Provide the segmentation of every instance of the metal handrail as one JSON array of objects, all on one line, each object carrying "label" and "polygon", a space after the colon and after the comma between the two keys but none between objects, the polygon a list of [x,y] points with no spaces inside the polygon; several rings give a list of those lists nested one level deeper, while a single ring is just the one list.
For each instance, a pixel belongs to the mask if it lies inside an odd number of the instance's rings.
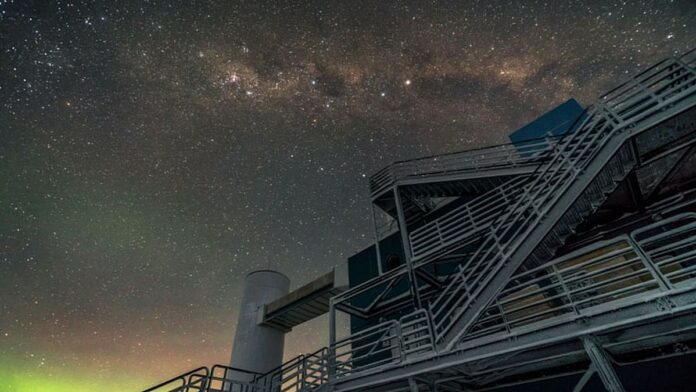
[{"label": "metal handrail", "polygon": [[[205,381],[204,385],[198,389],[188,389],[184,392],[271,392],[256,384],[255,378],[261,374],[254,372],[219,364],[215,364],[211,368],[210,374]],[[244,381],[233,378],[235,376],[229,373],[242,373],[248,376],[251,380]]]},{"label": "metal handrail", "polygon": [[547,136],[522,142],[497,145],[413,159],[396,162],[382,169],[370,177],[370,190],[373,197],[378,195],[398,180],[409,177],[438,174],[443,174],[488,168],[508,166],[518,166],[528,164],[536,164],[546,159],[546,153],[550,151],[560,138],[559,136]]},{"label": "metal handrail", "polygon": [[[507,286],[503,289],[464,338],[468,341],[495,333],[512,333],[518,328],[536,323],[554,323],[560,317],[571,315],[576,318],[581,318],[602,306],[608,306],[614,301],[632,299],[638,301],[643,297],[636,295],[665,290],[657,283],[661,278],[669,278],[669,269],[649,268],[660,263],[667,265],[679,262],[686,266],[696,262],[696,214],[688,213],[646,227],[674,225],[669,229],[645,238],[639,236],[636,244],[630,240],[640,230],[590,245],[531,269],[514,275]],[[385,322],[358,332],[338,342],[340,346],[351,347],[350,352],[368,347],[381,347],[381,353],[390,352],[387,357],[371,363],[368,357],[357,358],[369,362],[359,366],[354,366],[355,359],[351,361],[347,353],[339,353],[336,373],[341,377],[377,366],[395,366],[408,360],[409,353],[416,352],[423,355],[435,355],[436,351],[434,344],[437,334],[429,330],[429,315],[425,309],[420,309],[399,319]],[[677,271],[682,275],[672,274],[684,284],[692,284],[696,279],[696,270],[693,265]],[[656,262],[641,255],[652,250],[662,252],[667,249],[674,253],[670,258]],[[381,338],[351,346],[353,342],[378,334]],[[422,348],[410,350],[407,345],[411,342],[422,343]],[[642,244],[653,245],[664,238],[666,242],[652,248],[643,248]],[[414,324],[409,323],[409,318],[423,318]],[[684,243],[694,244],[685,250]],[[596,255],[601,248],[607,251]],[[684,279],[684,274],[689,274],[688,279]],[[492,309],[499,309],[497,314]],[[341,356],[347,359],[340,361]]]},{"label": "metal handrail", "polygon": [[151,392],[164,387],[168,385],[176,382],[180,382],[179,386],[174,387],[174,389],[182,388],[187,386],[186,384],[188,383],[187,378],[202,371],[206,377],[210,374],[210,370],[207,367],[203,366],[174,377],[170,379],[145,390],[142,392]]},{"label": "metal handrail", "polygon": [[[581,317],[592,308],[615,300],[629,298],[637,295],[674,289],[677,284],[693,284],[696,275],[696,213],[684,213],[609,240],[596,243],[527,271],[514,275],[510,282],[496,297],[493,304],[488,306],[481,317],[472,327],[472,332],[463,339],[472,340],[495,332],[511,331],[531,323],[550,323],[553,317],[571,313]],[[653,259],[655,249],[650,246],[660,243],[663,260],[659,261]],[[667,278],[672,285],[668,287],[662,287],[659,282]],[[654,233],[649,232],[655,229],[660,229]],[[638,236],[639,241],[631,241]],[[559,303],[560,298],[566,299]]]},{"label": "metal handrail", "polygon": [[333,355],[331,359],[333,377],[340,378],[359,371],[367,367],[371,368],[381,365],[391,365],[403,362],[419,356],[434,353],[434,344],[429,317],[425,309],[420,309],[396,320],[389,320],[367,328],[335,342],[327,352]]},{"label": "metal handrail", "polygon": [[328,382],[328,373],[327,348],[325,347],[310,354],[302,354],[287,361],[281,365],[255,378],[254,383],[261,391],[286,392],[296,392],[318,387]]},{"label": "metal handrail", "polygon": [[523,185],[530,180],[526,177],[516,177],[478,197],[472,201],[456,208],[441,217],[418,228],[409,233],[409,238],[414,262],[419,262],[423,259],[437,255],[439,249],[464,240],[482,232],[487,229],[505,208],[507,201],[514,200],[523,190]]},{"label": "metal handrail", "polygon": [[[192,370],[170,379],[145,390],[142,392],[152,392],[162,388],[166,387],[170,384],[178,382],[177,386],[171,386],[165,391],[170,392],[187,392],[191,391],[202,392],[216,392],[211,384],[216,381],[220,383],[225,383],[229,385],[246,385],[247,383],[227,378],[228,372],[235,372],[247,374],[253,377],[260,375],[260,373],[218,364],[210,368],[204,366]],[[224,371],[223,377],[215,376],[217,369]]]}]

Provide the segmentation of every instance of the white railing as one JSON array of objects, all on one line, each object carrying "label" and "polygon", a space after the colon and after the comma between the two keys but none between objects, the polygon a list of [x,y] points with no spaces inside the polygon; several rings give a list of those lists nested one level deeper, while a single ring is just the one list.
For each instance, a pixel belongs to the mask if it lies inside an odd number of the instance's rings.
[{"label": "white railing", "polygon": [[587,316],[603,306],[614,308],[613,302],[631,300],[640,301],[651,293],[670,290],[694,284],[696,277],[696,213],[685,213],[656,223],[611,240],[591,245],[567,255],[513,276],[510,281],[483,312],[464,339],[471,340],[487,335],[504,332],[509,333],[520,327],[539,328],[563,315],[578,318]]},{"label": "white railing", "polygon": [[631,234],[631,238],[636,242],[645,253],[645,257],[650,259],[658,273],[665,277],[665,285],[672,287],[680,287],[687,284],[696,274],[696,214],[682,214],[645,227],[635,231]]},{"label": "white railing", "polygon": [[552,150],[559,137],[548,137],[512,144],[506,144],[483,148],[397,162],[379,171],[370,177],[370,190],[373,197],[377,196],[400,179],[419,176],[449,174],[508,166],[521,166],[531,164],[536,164],[544,160],[548,152]]},{"label": "white railing", "polygon": [[418,356],[433,353],[434,347],[429,319],[425,309],[420,309],[397,320],[390,320],[362,330],[346,338],[339,340],[329,348],[328,352],[331,357],[329,361],[333,377],[340,378],[370,368],[401,363]]},{"label": "white railing", "polygon": [[[672,217],[624,235],[593,244],[529,270],[515,274],[485,310],[464,339],[468,341],[494,334],[510,334],[521,328],[541,328],[546,324],[557,323],[561,318],[566,322],[587,317],[602,309],[618,309],[617,302],[625,305],[642,300],[648,295],[696,284],[696,214],[688,213]],[[425,309],[419,309],[411,314],[370,327],[337,342],[333,351],[334,373],[337,378],[374,368],[399,365],[415,355],[435,355],[437,351],[434,345],[436,335],[429,321],[429,315]]]},{"label": "white railing", "polygon": [[419,262],[437,255],[440,250],[455,243],[461,243],[487,230],[500,213],[504,212],[509,204],[515,201],[523,189],[523,185],[529,181],[529,177],[516,177],[478,197],[474,200],[458,207],[439,218],[420,227],[409,233],[409,241],[411,246],[413,261]]},{"label": "white railing", "polygon": [[[258,384],[256,377],[261,376],[257,373],[221,365],[214,365],[212,368],[200,367],[152,387],[145,390],[144,392],[269,392],[271,391]],[[243,374],[249,381],[242,381],[234,379],[232,375],[238,376]]]}]

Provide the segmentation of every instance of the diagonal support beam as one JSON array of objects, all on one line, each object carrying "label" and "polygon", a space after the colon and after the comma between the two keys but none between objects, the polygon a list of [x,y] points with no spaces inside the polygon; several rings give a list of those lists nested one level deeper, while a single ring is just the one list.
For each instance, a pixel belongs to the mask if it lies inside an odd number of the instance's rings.
[{"label": "diagonal support beam", "polygon": [[398,186],[394,186],[393,191],[397,210],[399,227],[402,239],[402,244],[406,261],[406,267],[408,271],[409,284],[409,288],[416,308],[421,308],[422,306],[420,295],[417,286],[417,282],[412,262],[412,251],[410,247],[410,243],[408,233],[401,195]]},{"label": "diagonal support beam", "polygon": [[592,363],[592,367],[596,370],[606,389],[610,392],[626,392],[622,385],[607,354],[593,336],[584,336],[581,339],[586,352]]},{"label": "diagonal support beam", "polygon": [[434,276],[427,272],[419,269],[418,269],[416,270],[415,271],[416,275],[425,281],[429,286],[434,287],[434,288],[439,290],[443,287],[441,282]]},{"label": "diagonal support beam", "polygon": [[581,392],[592,377],[596,372],[596,370],[593,364],[591,363],[587,370],[583,375],[575,386],[573,390],[573,392]]},{"label": "diagonal support beam", "polygon": [[396,277],[389,282],[387,286],[375,298],[369,305],[365,310],[365,313],[370,313],[380,301],[391,292],[393,288],[403,277],[403,275]]}]

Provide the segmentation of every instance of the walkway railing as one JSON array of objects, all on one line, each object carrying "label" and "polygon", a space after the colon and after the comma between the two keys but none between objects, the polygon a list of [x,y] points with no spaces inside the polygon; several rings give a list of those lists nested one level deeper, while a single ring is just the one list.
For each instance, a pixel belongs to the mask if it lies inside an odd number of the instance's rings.
[{"label": "walkway railing", "polygon": [[[262,374],[240,369],[234,368],[222,365],[215,365],[210,369],[206,367],[201,367],[185,373],[147,389],[142,392],[260,392],[264,390],[258,386],[254,380]],[[250,381],[241,381],[235,378],[237,378],[243,375]]]},{"label": "walkway railing", "polygon": [[[501,340],[523,328],[540,330],[549,325],[587,318],[600,311],[616,310],[634,303],[642,301],[653,293],[658,294],[696,284],[696,213],[684,213],[609,240],[593,244],[529,270],[513,275],[509,282],[486,309],[463,340],[470,341],[501,333]],[[396,366],[407,362],[412,353],[425,356],[438,354],[434,344],[435,340],[427,312],[422,308],[411,314],[370,327],[337,342],[335,348],[335,377],[339,378],[374,368]]]},{"label": "walkway railing", "polygon": [[259,391],[288,392],[295,392],[312,390],[328,382],[328,363],[327,348],[323,348],[313,353],[298,356],[286,362],[278,368],[256,378],[255,385],[259,388]]},{"label": "walkway railing", "polygon": [[369,327],[336,342],[329,350],[331,356],[332,374],[337,378],[358,372],[367,368],[372,368],[387,364],[397,364],[420,355],[433,352],[434,348],[428,315],[424,309],[420,309],[397,320],[391,320]]},{"label": "walkway railing", "polygon": [[597,243],[514,276],[483,313],[463,340],[471,340],[495,333],[509,333],[522,326],[542,328],[545,323],[552,323],[560,316],[584,317],[603,306],[614,308],[617,301],[631,299],[642,300],[652,292],[662,292],[694,284],[696,277],[696,213],[687,213],[672,217],[608,241]]},{"label": "walkway railing", "polygon": [[205,386],[205,383],[210,374],[208,367],[199,367],[199,368],[192,370],[156,385],[143,391],[144,392],[166,391],[169,392],[186,392],[190,390],[196,390],[188,388],[200,388],[201,386]]},{"label": "walkway railing", "polygon": [[514,178],[482,195],[469,203],[464,204],[449,212],[445,215],[412,231],[409,236],[414,262],[420,262],[438,255],[439,251],[451,245],[460,243],[485,231],[511,203],[513,203],[524,190],[523,185],[531,180],[527,176]]},{"label": "walkway railing", "polygon": [[441,175],[508,166],[520,166],[532,164],[537,164],[545,159],[547,154],[557,142],[558,137],[550,137],[531,140],[514,144],[506,144],[452,153],[397,162],[379,171],[370,177],[369,183],[371,195],[375,197],[394,184],[397,180],[412,177],[431,175]]}]

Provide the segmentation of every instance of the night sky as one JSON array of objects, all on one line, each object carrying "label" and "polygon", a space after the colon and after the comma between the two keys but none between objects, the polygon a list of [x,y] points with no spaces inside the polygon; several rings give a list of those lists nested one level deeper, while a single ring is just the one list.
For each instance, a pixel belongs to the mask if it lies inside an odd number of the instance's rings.
[{"label": "night sky", "polygon": [[[295,288],[371,243],[367,176],[394,160],[505,142],[508,133],[572,96],[585,105],[624,76],[660,59],[696,46],[696,3],[692,0],[658,1],[535,2],[315,1],[279,2],[243,1],[103,1],[0,1],[0,392],[136,390],[193,367],[228,362],[245,273],[270,266],[290,276]],[[326,345],[326,320],[322,318],[289,334],[285,350],[288,357]]]}]

